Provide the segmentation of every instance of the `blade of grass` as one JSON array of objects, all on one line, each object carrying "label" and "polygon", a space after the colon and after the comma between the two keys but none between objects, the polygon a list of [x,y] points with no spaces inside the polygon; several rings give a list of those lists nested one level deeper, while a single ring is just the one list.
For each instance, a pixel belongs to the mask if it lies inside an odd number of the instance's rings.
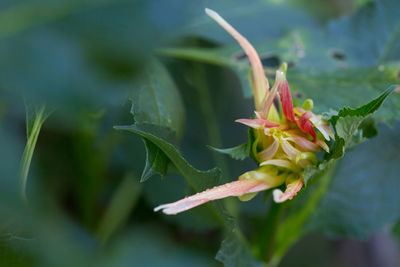
[{"label": "blade of grass", "polygon": [[21,183],[21,196],[23,201],[27,202],[26,189],[28,175],[33,155],[39,134],[42,126],[48,115],[45,110],[46,110],[45,105],[42,105],[35,114],[31,129],[28,120],[29,120],[28,107],[26,115],[27,125],[27,142],[23,153],[21,165],[21,171],[20,175]]}]

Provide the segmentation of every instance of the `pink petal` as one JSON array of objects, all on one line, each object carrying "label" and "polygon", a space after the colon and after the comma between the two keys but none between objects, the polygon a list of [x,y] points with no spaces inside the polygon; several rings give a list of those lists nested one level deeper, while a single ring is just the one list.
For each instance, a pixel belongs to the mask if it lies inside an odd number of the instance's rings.
[{"label": "pink petal", "polygon": [[293,160],[295,159],[297,155],[301,153],[298,149],[294,148],[287,140],[281,139],[281,146],[283,150],[287,155],[289,158],[289,159]]},{"label": "pink petal", "polygon": [[296,180],[295,181],[288,184],[284,193],[280,190],[279,189],[275,189],[273,192],[274,201],[277,203],[281,203],[289,199],[290,200],[296,195],[298,191],[302,188],[303,184],[303,180],[301,178]]},{"label": "pink petal", "polygon": [[[329,141],[331,137],[334,141],[334,134],[332,130],[329,125],[329,122],[323,119],[321,115],[316,115],[313,113],[309,111],[307,111],[309,118],[309,119],[313,125],[315,127],[319,130],[324,137],[325,139]],[[302,114],[306,112],[305,110],[300,108],[295,108]]]},{"label": "pink petal", "polygon": [[262,191],[271,187],[263,181],[258,180],[254,179],[246,179],[244,180],[235,181],[223,185],[212,188],[202,192],[172,203],[161,205],[155,208],[154,211],[162,210],[166,214],[177,214],[195,207],[203,204],[210,201],[219,199],[231,196],[241,196],[248,193],[252,193]]},{"label": "pink petal", "polygon": [[207,8],[205,10],[206,14],[216,21],[219,25],[225,29],[241,46],[248,57],[253,70],[254,87],[254,96],[255,100],[256,110],[259,110],[261,104],[263,99],[268,93],[267,91],[269,87],[268,82],[265,78],[265,73],[260,59],[256,51],[249,41],[238,32],[216,12]]},{"label": "pink petal", "polygon": [[266,127],[279,127],[280,125],[280,124],[273,122],[261,119],[237,119],[239,120],[235,120],[235,122],[238,122],[246,125],[253,128],[258,129]]},{"label": "pink petal", "polygon": [[306,139],[307,138],[299,137],[295,137],[292,139],[294,139],[297,145],[305,151],[307,151],[314,152],[319,150],[320,149],[319,145]]},{"label": "pink petal", "polygon": [[258,155],[260,162],[267,160],[273,157],[276,153],[279,147],[279,141],[275,139],[273,143],[267,148],[259,153]]},{"label": "pink petal", "polygon": [[[276,96],[278,92],[278,83],[276,82],[272,88],[269,93],[264,99],[262,103],[261,109],[261,113],[260,118],[262,118],[267,119],[269,114],[270,109]],[[277,70],[277,74],[278,76],[278,72]]]},{"label": "pink petal", "polygon": [[312,125],[309,120],[312,115],[310,114],[312,113],[307,111],[301,115],[297,122],[297,124],[302,131],[309,134],[313,137],[313,140],[316,140],[316,134],[314,129]]},{"label": "pink petal", "polygon": [[283,75],[282,81],[275,81],[279,83],[277,87],[282,105],[283,112],[285,116],[289,121],[294,122],[295,122],[295,118],[293,108],[293,103],[288,83],[285,77]]}]

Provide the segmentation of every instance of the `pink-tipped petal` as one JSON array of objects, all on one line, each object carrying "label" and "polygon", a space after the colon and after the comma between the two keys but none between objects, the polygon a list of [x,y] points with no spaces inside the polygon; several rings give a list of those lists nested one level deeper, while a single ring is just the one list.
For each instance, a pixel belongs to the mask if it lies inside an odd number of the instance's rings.
[{"label": "pink-tipped petal", "polygon": [[[309,119],[313,125],[315,127],[319,130],[324,137],[325,139],[329,141],[331,137],[334,141],[334,134],[332,130],[329,125],[329,122],[323,119],[321,115],[316,115],[309,111],[308,112],[310,115]],[[299,112],[304,113],[302,112],[306,112],[302,109],[298,108]]]},{"label": "pink-tipped petal", "polygon": [[313,140],[316,140],[316,134],[314,129],[312,125],[309,120],[312,115],[311,112],[307,111],[306,112],[302,114],[299,118],[297,122],[297,124],[301,130],[305,133],[310,134],[313,138]]},{"label": "pink-tipped petal", "polygon": [[266,95],[262,103],[261,110],[260,118],[267,119],[268,119],[269,112],[273,103],[274,100],[278,92],[278,85],[276,82],[274,85],[268,94],[269,95]]},{"label": "pink-tipped petal", "polygon": [[333,141],[334,139],[335,141],[335,137],[333,132],[328,123],[322,123],[318,125],[316,125],[316,127],[321,133],[324,137],[325,139],[329,141],[331,137]]},{"label": "pink-tipped petal", "polygon": [[290,200],[293,198],[302,187],[303,186],[303,182],[302,178],[300,178],[288,184],[287,185],[285,192],[280,191],[282,190],[276,189],[273,192],[273,197],[275,202],[277,203],[281,203],[289,199]]},{"label": "pink-tipped petal", "polygon": [[231,196],[241,196],[248,193],[253,193],[265,190],[271,187],[263,181],[252,179],[246,179],[244,180],[235,181],[219,186],[218,186],[185,198],[183,199],[172,203],[161,205],[155,208],[154,211],[162,210],[166,214],[170,215],[174,215],[198,206],[210,201],[219,199]]},{"label": "pink-tipped petal", "polygon": [[330,153],[328,152],[330,151],[328,146],[325,142],[321,140],[317,140],[316,143],[316,144],[326,151],[326,152]]},{"label": "pink-tipped petal", "polygon": [[315,143],[310,141],[305,138],[301,137],[295,137],[293,138],[296,143],[302,150],[306,151],[315,152],[319,150],[320,148],[319,144]]},{"label": "pink-tipped petal", "polygon": [[281,146],[284,152],[285,152],[289,159],[294,160],[297,156],[297,155],[301,153],[301,152],[290,144],[287,140],[281,139]]},{"label": "pink-tipped petal", "polygon": [[274,141],[269,147],[262,151],[258,154],[259,160],[260,162],[265,161],[271,158],[275,155],[278,150],[279,146],[279,142],[276,138]]},{"label": "pink-tipped petal", "polygon": [[254,87],[254,95],[256,110],[259,110],[262,102],[269,88],[268,82],[265,78],[265,73],[260,59],[256,51],[249,41],[238,32],[226,21],[216,12],[207,8],[205,10],[206,14],[214,20],[232,36],[241,46],[248,57],[253,70]]},{"label": "pink-tipped petal", "polygon": [[239,120],[235,120],[235,122],[241,123],[246,125],[252,128],[256,129],[260,129],[265,127],[269,128],[270,127],[279,127],[280,125],[280,124],[273,122],[261,119],[237,119]]}]

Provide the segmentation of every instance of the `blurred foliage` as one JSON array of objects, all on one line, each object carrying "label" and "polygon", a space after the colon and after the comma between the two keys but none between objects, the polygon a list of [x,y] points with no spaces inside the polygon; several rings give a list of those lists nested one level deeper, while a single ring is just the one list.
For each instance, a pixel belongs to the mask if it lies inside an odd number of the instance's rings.
[{"label": "blurred foliage", "polygon": [[[400,84],[400,33],[399,0],[324,1],[274,0],[266,1],[100,0],[70,1],[31,0],[5,0],[0,2],[0,247],[0,266],[186,266],[188,262],[195,266],[218,266],[215,256],[228,266],[258,265],[259,245],[264,241],[266,213],[274,207],[260,196],[247,204],[233,199],[217,202],[174,217],[168,217],[152,212],[154,207],[222,182],[231,180],[255,165],[250,160],[236,161],[210,150],[205,146],[230,147],[243,143],[247,136],[246,128],[233,124],[235,118],[252,116],[252,102],[242,96],[249,97],[251,92],[248,83],[248,62],[232,38],[204,15],[204,6],[217,10],[253,43],[261,55],[268,76],[272,78],[275,68],[283,61],[289,62],[288,79],[297,102],[313,97],[316,112],[328,112],[348,106],[354,108],[371,101],[391,85]],[[280,216],[283,231],[277,233],[277,242],[284,241],[282,254],[296,238],[315,232],[336,238],[365,238],[400,218],[398,185],[400,94],[391,94],[368,126],[378,130],[379,136],[351,149],[340,162],[307,188]],[[26,186],[27,204],[20,197],[20,168],[32,124],[44,104],[48,113],[40,115],[41,130],[36,132]],[[302,242],[327,254],[333,252],[324,238],[305,238]],[[284,267],[302,257],[301,246],[295,246],[281,262]],[[143,137],[145,149],[140,137],[114,130],[113,125],[133,125],[127,128]],[[329,260],[323,258],[307,266],[327,264]],[[212,169],[206,173],[197,169]]]}]

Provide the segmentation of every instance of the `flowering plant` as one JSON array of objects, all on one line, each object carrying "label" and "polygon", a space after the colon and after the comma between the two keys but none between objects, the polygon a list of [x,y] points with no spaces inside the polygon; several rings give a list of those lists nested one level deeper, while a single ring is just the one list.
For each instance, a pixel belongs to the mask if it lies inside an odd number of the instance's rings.
[{"label": "flowering plant", "polygon": [[[269,90],[269,83],[266,77],[259,56],[251,44],[227,22],[214,11],[206,8],[206,13],[234,37],[242,47],[249,59],[253,73],[252,81],[256,111],[254,119],[241,119],[235,120],[254,129],[255,140],[252,146],[252,151],[259,165],[258,169],[247,172],[241,175],[238,181],[215,187],[173,203],[156,206],[155,211],[161,210],[167,214],[176,214],[198,206],[212,200],[220,199],[230,196],[237,196],[242,200],[250,200],[260,191],[278,187],[285,183],[286,188],[284,193],[279,189],[273,190],[274,202],[283,202],[294,197],[304,184],[302,173],[307,166],[315,165],[319,162],[315,154],[321,147],[328,153],[329,148],[325,141],[335,138],[327,120],[323,119],[321,115],[316,115],[311,112],[314,102],[308,98],[301,107],[294,107],[288,81],[286,80],[287,64],[283,63],[276,72],[274,85]],[[279,112],[273,101],[279,96],[281,105],[281,112]]]}]

